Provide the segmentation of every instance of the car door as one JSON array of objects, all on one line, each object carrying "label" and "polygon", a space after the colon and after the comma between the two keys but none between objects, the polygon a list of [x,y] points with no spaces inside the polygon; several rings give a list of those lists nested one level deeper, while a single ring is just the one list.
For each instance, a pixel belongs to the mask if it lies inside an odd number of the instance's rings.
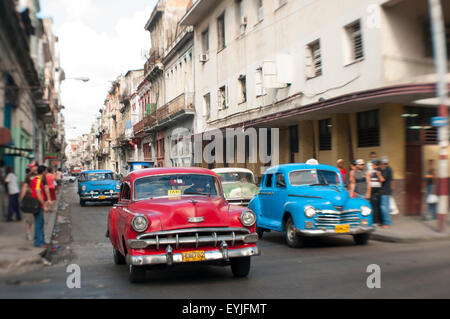
[{"label": "car door", "polygon": [[274,192],[273,186],[274,174],[265,174],[263,180],[261,184],[261,188],[258,195],[260,199],[261,205],[261,211],[262,213],[260,217],[260,225],[268,228],[272,230],[274,226],[273,223],[273,215],[271,212],[273,198]]},{"label": "car door", "polygon": [[274,179],[273,198],[271,204],[271,212],[272,216],[273,224],[278,230],[282,231],[282,220],[284,213],[284,207],[287,200],[287,188],[286,179],[283,173],[281,172],[275,174]]},{"label": "car door", "polygon": [[119,239],[120,240],[125,233],[127,227],[128,221],[128,212],[127,208],[129,204],[131,201],[131,188],[128,182],[124,182],[121,186],[121,190],[119,200],[119,202],[117,206],[117,212],[118,216],[117,221],[117,228]]}]

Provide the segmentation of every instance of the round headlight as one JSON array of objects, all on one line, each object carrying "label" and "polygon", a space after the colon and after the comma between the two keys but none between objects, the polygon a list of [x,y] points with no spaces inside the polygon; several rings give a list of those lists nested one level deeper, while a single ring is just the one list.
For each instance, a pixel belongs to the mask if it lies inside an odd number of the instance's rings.
[{"label": "round headlight", "polygon": [[143,232],[148,229],[149,223],[148,219],[144,216],[137,216],[135,217],[134,217],[131,223],[132,228],[137,232]]},{"label": "round headlight", "polygon": [[118,185],[120,184],[116,185],[116,189],[119,190],[120,190],[120,185]]},{"label": "round headlight", "polygon": [[245,227],[249,227],[253,226],[256,222],[256,216],[254,212],[250,210],[246,210],[241,214],[240,218],[241,222]]},{"label": "round headlight", "polygon": [[304,211],[306,216],[306,217],[311,218],[315,216],[316,212],[316,210],[311,206],[307,206]]},{"label": "round headlight", "polygon": [[361,208],[361,212],[363,216],[367,216],[371,214],[372,210],[367,206],[362,206]]},{"label": "round headlight", "polygon": [[86,186],[82,186],[81,190],[82,188],[82,191],[86,191]]}]

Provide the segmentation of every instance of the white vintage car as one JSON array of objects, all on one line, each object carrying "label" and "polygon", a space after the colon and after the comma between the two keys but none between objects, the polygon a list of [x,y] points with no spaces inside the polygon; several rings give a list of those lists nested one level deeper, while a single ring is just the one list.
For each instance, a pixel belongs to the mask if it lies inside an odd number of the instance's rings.
[{"label": "white vintage car", "polygon": [[256,184],[254,175],[252,171],[248,169],[240,168],[220,168],[212,170],[220,177],[224,193],[226,199],[229,203],[243,206],[247,206],[252,198],[256,195],[258,191],[258,187]]}]

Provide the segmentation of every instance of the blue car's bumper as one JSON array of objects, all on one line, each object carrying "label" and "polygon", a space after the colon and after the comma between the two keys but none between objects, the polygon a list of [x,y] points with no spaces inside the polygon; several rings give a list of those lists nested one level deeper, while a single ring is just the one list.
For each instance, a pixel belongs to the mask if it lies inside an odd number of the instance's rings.
[{"label": "blue car's bumper", "polygon": [[353,227],[347,232],[337,232],[336,230],[332,229],[298,229],[297,227],[296,231],[297,235],[302,236],[308,237],[323,236],[347,235],[354,235],[368,233],[375,231],[374,227],[368,226],[356,226],[358,227]]}]

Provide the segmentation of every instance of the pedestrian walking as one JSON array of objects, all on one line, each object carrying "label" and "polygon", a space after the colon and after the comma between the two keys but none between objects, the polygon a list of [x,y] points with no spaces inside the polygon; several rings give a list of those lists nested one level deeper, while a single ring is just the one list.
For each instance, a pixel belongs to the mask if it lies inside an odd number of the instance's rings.
[{"label": "pedestrian walking", "polygon": [[[22,202],[23,199],[28,190],[31,190],[31,182],[33,178],[37,175],[38,167],[38,163],[36,162],[32,162],[34,163],[29,164],[26,172],[27,174],[24,183],[22,184],[21,191],[19,198],[19,202]],[[31,214],[24,214],[25,218],[24,216],[26,227],[26,239],[30,241],[33,239],[32,234],[33,233],[32,229],[34,222],[35,217]]]},{"label": "pedestrian walking", "polygon": [[382,228],[388,228],[392,225],[391,216],[390,218],[391,212],[391,204],[390,206],[392,192],[391,185],[393,178],[393,173],[392,169],[389,165],[389,160],[387,156],[383,156],[381,162],[381,174],[384,180],[382,183],[382,186],[380,196],[380,209],[382,224]]},{"label": "pedestrian walking", "polygon": [[56,188],[54,180],[54,176],[52,167],[48,167],[45,176],[47,183],[50,195],[50,199],[48,207],[48,212],[44,216],[44,239],[46,244],[50,244],[53,228],[55,217],[54,209],[54,205],[56,201]]},{"label": "pedestrian walking", "polygon": [[365,169],[365,165],[364,160],[358,159],[356,162],[356,169],[350,172],[350,193],[352,198],[360,198],[370,200],[371,194],[370,177],[369,173]]},{"label": "pedestrian walking", "polygon": [[372,171],[368,172],[370,176],[371,195],[370,200],[373,210],[373,223],[380,225],[382,222],[381,218],[380,205],[380,200],[382,185],[384,179],[381,173],[380,165],[380,161],[375,159],[376,160],[372,160]]},{"label": "pedestrian walking", "polygon": [[369,159],[366,166],[368,172],[371,173],[372,173],[373,169],[373,161],[377,159],[377,153],[375,152],[371,152],[369,156]]},{"label": "pedestrian walking", "polygon": [[347,172],[344,165],[345,164],[343,159],[339,159],[337,162],[337,168],[338,168],[340,172],[345,186],[347,186],[348,182],[347,184],[348,179],[347,176]]},{"label": "pedestrian walking", "polygon": [[426,185],[426,196],[427,210],[424,217],[425,220],[437,219],[437,206],[439,199],[437,195],[437,185],[438,181],[434,167],[434,160],[429,160],[427,165],[428,165],[425,176],[424,181]]},{"label": "pedestrian walking", "polygon": [[7,222],[13,221],[13,216],[15,213],[16,221],[20,221],[22,220],[19,208],[19,189],[18,185],[17,178],[12,167],[8,166],[6,169],[6,177],[4,181],[7,186],[7,189],[9,198],[8,211]]},{"label": "pedestrian walking", "polygon": [[60,167],[55,173],[56,192],[58,195],[61,188],[62,184],[62,171]]},{"label": "pedestrian walking", "polygon": [[32,193],[32,197],[38,200],[41,208],[39,214],[34,215],[34,222],[35,226],[34,233],[34,246],[42,248],[47,246],[45,245],[44,230],[44,215],[47,211],[47,206],[45,202],[45,195],[44,184],[43,180],[46,179],[44,175],[46,168],[45,166],[39,166],[36,176],[31,179],[30,186]]}]

